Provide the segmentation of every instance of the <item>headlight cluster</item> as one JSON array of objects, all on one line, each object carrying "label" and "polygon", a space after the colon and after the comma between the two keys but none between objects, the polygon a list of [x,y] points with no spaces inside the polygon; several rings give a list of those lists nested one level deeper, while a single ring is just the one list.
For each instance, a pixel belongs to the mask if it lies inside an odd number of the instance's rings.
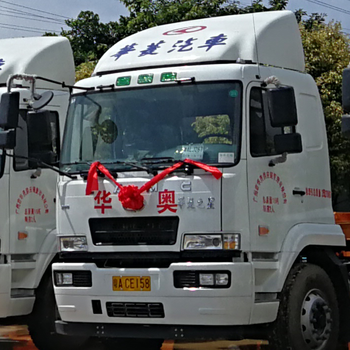
[{"label": "headlight cluster", "polygon": [[73,273],[69,272],[55,272],[55,285],[58,286],[72,286],[73,284]]},{"label": "headlight cluster", "polygon": [[87,270],[89,271],[54,271],[54,280],[55,286],[60,287],[67,287],[71,286],[76,287],[91,287],[92,285],[92,275],[91,271]]},{"label": "headlight cluster", "polygon": [[68,237],[59,237],[59,248],[60,252],[71,252],[88,251],[88,247],[87,240],[86,236],[70,236]]},{"label": "headlight cluster", "polygon": [[230,281],[229,280],[229,274],[227,273],[199,273],[199,282],[201,286],[214,286],[221,287],[228,286]]},{"label": "headlight cluster", "polygon": [[219,289],[230,288],[231,284],[231,275],[230,271],[225,271],[219,270],[215,271],[197,270],[185,270],[181,271],[174,271],[174,287],[177,288],[217,288]]},{"label": "headlight cluster", "polygon": [[240,234],[236,233],[231,234],[185,234],[183,242],[183,249],[186,250],[240,250],[241,246]]}]

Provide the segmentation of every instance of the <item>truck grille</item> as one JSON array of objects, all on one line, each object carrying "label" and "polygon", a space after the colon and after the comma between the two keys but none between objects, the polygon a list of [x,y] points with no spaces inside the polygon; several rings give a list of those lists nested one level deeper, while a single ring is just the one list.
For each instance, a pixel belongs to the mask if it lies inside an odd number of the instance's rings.
[{"label": "truck grille", "polygon": [[98,246],[103,245],[174,245],[176,241],[179,217],[134,217],[132,218],[93,218],[89,219],[89,223],[93,244]]},{"label": "truck grille", "polygon": [[92,287],[92,276],[91,271],[75,271],[77,272],[73,272],[73,286],[76,287]]},{"label": "truck grille", "polygon": [[151,318],[164,318],[164,311],[163,304],[159,303],[134,303],[112,302],[106,302],[107,313],[109,317],[128,317]]}]

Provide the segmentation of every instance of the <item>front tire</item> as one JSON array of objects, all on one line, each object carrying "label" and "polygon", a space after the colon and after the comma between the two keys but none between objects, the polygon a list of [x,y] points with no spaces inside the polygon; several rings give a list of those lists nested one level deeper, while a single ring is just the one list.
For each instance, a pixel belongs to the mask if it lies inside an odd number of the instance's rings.
[{"label": "front tire", "polygon": [[83,345],[87,340],[89,338],[83,338],[59,335],[55,331],[55,323],[58,313],[53,288],[53,284],[51,274],[51,268],[43,277],[41,282],[36,292],[36,298],[32,314],[29,317],[28,324],[29,332],[36,347],[40,350],[73,350],[84,349]]},{"label": "front tire", "polygon": [[269,341],[271,350],[333,350],[337,349],[339,333],[339,309],[336,294],[332,282],[324,270],[318,266],[310,264],[299,264],[291,270],[281,294],[280,306],[277,318]]}]

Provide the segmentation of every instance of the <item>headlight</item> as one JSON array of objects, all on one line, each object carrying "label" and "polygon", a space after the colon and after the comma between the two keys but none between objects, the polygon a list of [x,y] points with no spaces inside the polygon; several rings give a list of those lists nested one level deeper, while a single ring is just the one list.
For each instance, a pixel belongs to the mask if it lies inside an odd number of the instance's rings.
[{"label": "headlight", "polygon": [[59,237],[59,248],[60,252],[87,251],[88,251],[87,239],[86,236],[74,236],[70,237]]},{"label": "headlight", "polygon": [[73,273],[67,272],[69,273],[63,272],[55,272],[55,285],[58,286],[72,286],[73,284]]},{"label": "headlight", "polygon": [[183,249],[186,250],[240,250],[240,234],[236,233],[237,234],[185,234],[183,242]]}]

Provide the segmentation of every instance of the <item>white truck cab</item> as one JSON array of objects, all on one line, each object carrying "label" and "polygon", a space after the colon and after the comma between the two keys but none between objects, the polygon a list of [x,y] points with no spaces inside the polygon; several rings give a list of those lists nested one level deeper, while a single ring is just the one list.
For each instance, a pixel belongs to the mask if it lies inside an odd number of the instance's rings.
[{"label": "white truck cab", "polygon": [[[73,85],[75,73],[72,51],[68,40],[60,37],[28,38],[6,39],[0,41],[0,101],[1,144],[5,147],[0,154],[0,200],[1,204],[0,219],[1,226],[0,237],[0,318],[4,323],[16,316],[30,316],[20,319],[30,323],[30,329],[35,342],[40,346],[42,337],[49,336],[41,324],[48,321],[45,315],[49,315],[48,309],[42,314],[43,309],[36,300],[51,295],[53,289],[47,289],[47,280],[50,276],[51,264],[57,254],[56,221],[56,185],[59,174],[34,161],[44,155],[51,164],[57,163],[60,155],[61,140],[70,94],[67,88],[48,82],[47,79]],[[35,136],[35,128],[40,127],[46,122],[51,132],[48,140]],[[34,113],[44,106],[48,117],[37,120],[37,126],[30,124]],[[16,121],[7,120],[7,112]],[[45,140],[45,149],[39,144]],[[52,296],[52,308],[56,307]]]},{"label": "white truck cab", "polygon": [[[150,348],[160,348],[157,339],[175,339],[269,337],[280,326],[280,332],[271,343],[277,349],[334,349],[341,325],[333,284],[346,296],[349,289],[341,277],[345,267],[337,266],[335,253],[347,242],[340,226],[335,225],[332,206],[327,141],[322,108],[316,84],[305,72],[303,50],[295,15],[288,10],[204,19],[171,24],[152,28],[123,39],[104,54],[91,77],[76,84],[91,90],[75,90],[71,99],[62,149],[61,170],[77,176],[74,180],[62,176],[59,181],[57,210],[60,262],[53,265],[55,295],[61,320],[56,322],[58,333],[73,335],[91,334],[100,337],[117,337],[116,342],[130,347],[137,339]],[[179,162],[179,167],[158,182],[159,174]],[[153,180],[151,189],[141,193],[138,189]],[[219,178],[212,176],[217,169],[223,174]],[[295,282],[298,293],[291,286]]]}]

